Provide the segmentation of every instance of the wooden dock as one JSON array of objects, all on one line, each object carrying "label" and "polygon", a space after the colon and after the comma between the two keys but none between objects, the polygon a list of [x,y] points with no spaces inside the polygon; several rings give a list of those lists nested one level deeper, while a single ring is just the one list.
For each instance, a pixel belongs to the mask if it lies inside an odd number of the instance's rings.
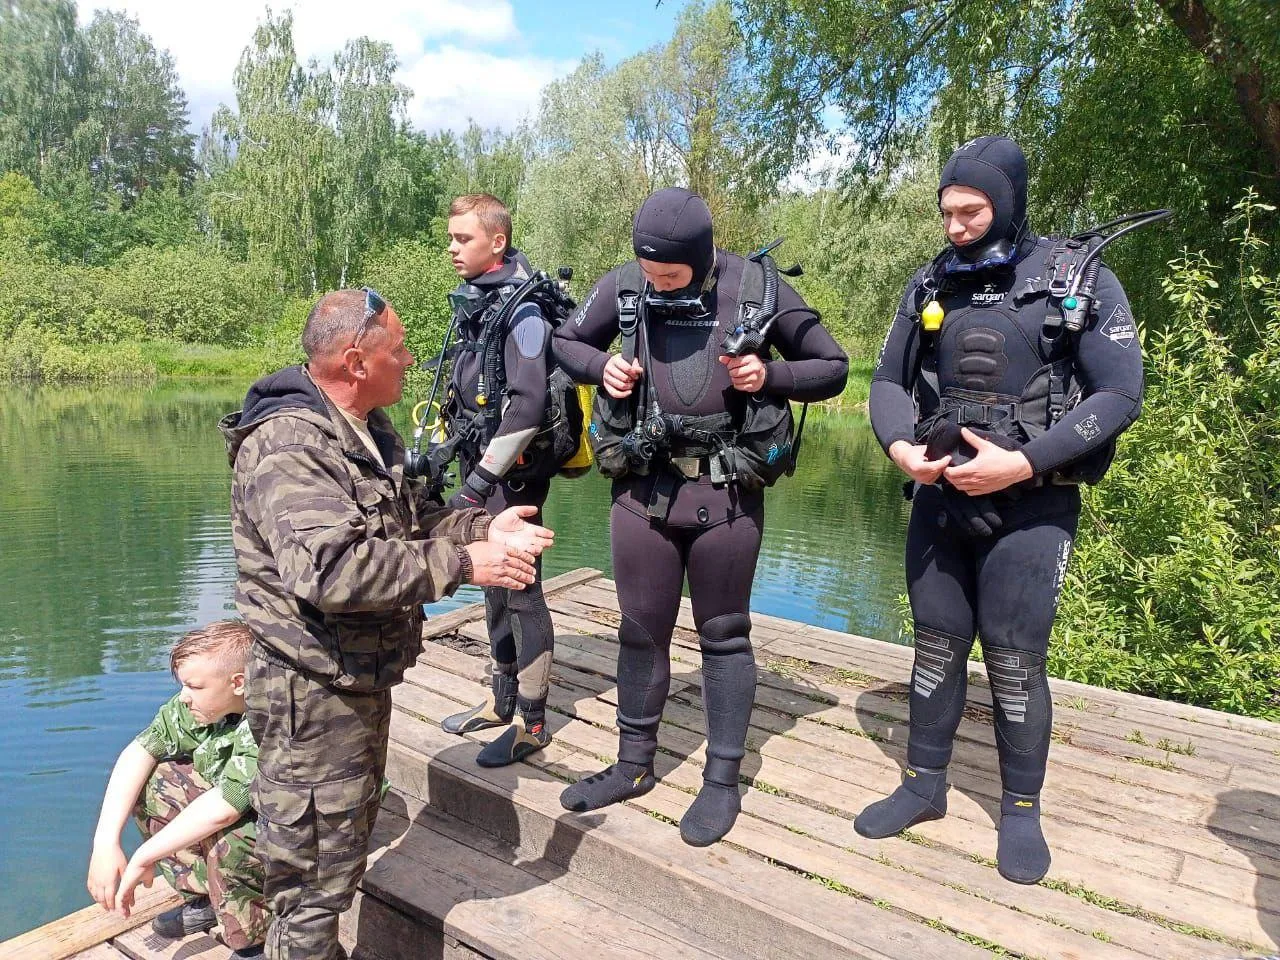
[{"label": "wooden dock", "polygon": [[[374,856],[355,907],[343,920],[343,938],[356,955],[389,960],[428,958],[760,958],[961,958],[997,956],[1074,960],[1185,960],[1258,956],[1280,950],[1280,725],[1054,680],[1055,733],[1042,809],[1054,867],[1040,886],[1020,887],[998,877],[994,863],[1000,788],[991,722],[991,698],[980,664],[972,665],[968,708],[957,739],[948,817],[887,841],[865,841],[852,830],[852,816],[897,785],[905,750],[910,649],[770,617],[753,616],[759,683],[748,744],[743,814],[725,841],[702,850],[681,843],[676,825],[700,785],[705,743],[697,640],[686,600],[674,638],[672,689],[660,735],[657,789],[634,802],[589,814],[567,814],[557,801],[564,784],[600,769],[615,756],[617,601],[612,582],[584,569],[545,584],[558,635],[548,720],[555,739],[549,748],[512,767],[484,771],[473,760],[488,732],[464,740],[442,733],[440,719],[477,700],[488,667],[483,608],[473,605],[431,620],[421,661],[396,691],[388,774],[395,787],[379,819]],[[214,942],[167,945],[134,929],[71,955],[103,960],[227,956]],[[12,951],[0,944],[0,958],[51,954]]]}]

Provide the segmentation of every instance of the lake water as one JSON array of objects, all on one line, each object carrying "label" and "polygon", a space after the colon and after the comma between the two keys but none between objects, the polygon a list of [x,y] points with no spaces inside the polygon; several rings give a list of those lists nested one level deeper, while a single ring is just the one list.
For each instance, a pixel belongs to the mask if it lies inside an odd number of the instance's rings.
[{"label": "lake water", "polygon": [[[177,689],[166,668],[169,645],[190,627],[233,614],[234,564],[227,513],[230,474],[216,420],[239,405],[246,384],[167,384],[161,386],[51,389],[7,386],[0,403],[0,844],[0,941],[89,904],[83,880],[102,790],[118,753]],[[903,584],[901,558],[907,511],[899,476],[881,453],[865,419],[858,415],[809,416],[799,472],[769,492],[765,541],[752,596],[758,612],[888,640],[897,639]],[[583,565],[610,571],[607,480],[596,476],[556,482],[545,514],[558,544],[544,563],[548,577]],[[437,611],[480,599],[479,591],[466,587]],[[395,412],[402,429],[407,421],[407,405]]]}]

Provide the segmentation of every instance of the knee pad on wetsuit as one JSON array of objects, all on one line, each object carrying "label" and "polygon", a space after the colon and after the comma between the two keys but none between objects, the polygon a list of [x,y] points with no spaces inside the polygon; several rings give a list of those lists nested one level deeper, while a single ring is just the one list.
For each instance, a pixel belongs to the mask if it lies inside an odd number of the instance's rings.
[{"label": "knee pad on wetsuit", "polygon": [[929,727],[941,723],[946,727],[957,721],[964,704],[964,682],[969,642],[945,632],[916,622],[914,626],[915,642],[915,655],[911,677],[910,720],[913,727]]},{"label": "knee pad on wetsuit", "polygon": [[540,582],[528,585],[524,590],[507,590],[504,600],[506,609],[512,612],[526,612],[541,606],[545,607],[545,600]]},{"label": "knee pad on wetsuit", "polygon": [[1018,753],[1032,753],[1047,746],[1051,726],[1052,710],[1043,656],[1010,648],[988,647],[983,651],[993,700],[997,735]]},{"label": "knee pad on wetsuit", "polygon": [[618,662],[618,719],[624,740],[637,738],[655,741],[665,701],[666,691],[665,681],[659,683],[656,675],[665,658],[660,658],[656,643],[646,627],[631,617],[623,615],[619,630],[620,650]]},{"label": "knee pad on wetsuit", "polygon": [[740,613],[721,614],[709,619],[698,628],[700,646],[703,653],[716,655],[746,652],[751,651],[750,634],[752,625],[749,615]]}]

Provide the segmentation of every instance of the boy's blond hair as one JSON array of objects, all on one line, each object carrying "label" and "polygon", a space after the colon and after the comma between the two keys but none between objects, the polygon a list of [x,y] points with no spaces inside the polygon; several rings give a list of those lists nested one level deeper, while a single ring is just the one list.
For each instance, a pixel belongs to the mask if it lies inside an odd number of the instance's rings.
[{"label": "boy's blond hair", "polygon": [[212,622],[203,627],[190,631],[174,644],[170,658],[171,672],[176,679],[178,668],[186,661],[195,657],[212,654],[216,656],[220,667],[226,670],[228,675],[244,672],[253,638],[251,631],[243,621],[235,619]]},{"label": "boy's blond hair", "polygon": [[483,193],[459,196],[453,200],[447,216],[452,217],[475,213],[481,225],[490,237],[500,234],[506,238],[507,248],[511,246],[512,221],[509,211],[503,202],[492,194]]}]

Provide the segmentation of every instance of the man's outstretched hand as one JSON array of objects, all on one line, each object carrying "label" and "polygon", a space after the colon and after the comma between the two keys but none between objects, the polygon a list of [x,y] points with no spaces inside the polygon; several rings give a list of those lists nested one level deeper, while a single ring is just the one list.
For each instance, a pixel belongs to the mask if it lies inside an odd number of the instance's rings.
[{"label": "man's outstretched hand", "polygon": [[489,528],[488,537],[489,542],[502,545],[536,557],[554,544],[554,534],[552,530],[529,522],[524,518],[536,515],[539,509],[531,505],[511,507],[496,515]]}]

